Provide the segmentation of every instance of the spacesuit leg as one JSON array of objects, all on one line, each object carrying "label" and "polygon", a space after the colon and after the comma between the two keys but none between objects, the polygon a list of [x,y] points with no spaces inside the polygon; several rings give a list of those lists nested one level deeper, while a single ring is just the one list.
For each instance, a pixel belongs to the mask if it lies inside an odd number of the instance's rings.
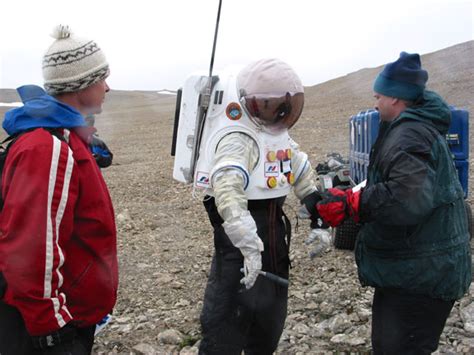
[{"label": "spacesuit leg", "polygon": [[[211,270],[205,293],[202,312],[200,318],[203,338],[200,345],[199,354],[240,354],[243,347],[245,336],[249,327],[249,315],[242,305],[237,304],[236,297],[241,287],[240,283],[241,275],[240,269],[242,265],[242,257],[237,249],[235,254],[219,255],[214,255],[211,266]],[[219,257],[223,259],[218,261]]]},{"label": "spacesuit leg", "polygon": [[[288,288],[280,286],[265,278],[259,277],[256,285],[258,294],[256,298],[255,307],[253,319],[244,348],[246,355],[255,354],[272,354],[277,348],[285,323],[287,311]],[[269,271],[282,277],[288,279],[289,273],[289,267],[288,250],[285,238],[286,236],[286,225],[283,223],[281,206],[284,200],[270,200],[265,208],[260,208],[262,203],[258,203],[256,209],[253,209],[255,203],[249,203],[249,207],[258,227],[258,232],[262,237],[264,241],[265,249],[262,256],[263,270]]]}]

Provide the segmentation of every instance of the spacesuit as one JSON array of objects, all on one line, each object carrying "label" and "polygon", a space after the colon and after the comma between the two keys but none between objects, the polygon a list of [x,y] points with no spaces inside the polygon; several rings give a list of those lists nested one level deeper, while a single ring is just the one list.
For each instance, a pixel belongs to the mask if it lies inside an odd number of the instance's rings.
[{"label": "spacesuit", "polygon": [[311,166],[306,155],[290,137],[288,131],[297,121],[302,111],[304,100],[304,91],[301,81],[291,67],[277,59],[266,59],[252,63],[239,72],[234,83],[228,84],[226,108],[219,117],[204,127],[203,138],[196,170],[195,185],[208,188],[204,203],[214,230],[215,250],[204,298],[201,320],[203,338],[200,345],[200,354],[240,354],[243,349],[246,354],[271,354],[276,350],[283,329],[287,311],[288,289],[258,275],[261,269],[287,279],[289,275],[289,250],[291,226],[282,208],[286,196],[292,189],[300,200],[317,195]]}]

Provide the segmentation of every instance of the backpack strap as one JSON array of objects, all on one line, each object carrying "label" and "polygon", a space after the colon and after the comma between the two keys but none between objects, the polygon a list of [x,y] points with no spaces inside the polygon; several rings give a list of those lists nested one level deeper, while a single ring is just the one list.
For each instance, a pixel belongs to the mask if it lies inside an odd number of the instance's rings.
[{"label": "backpack strap", "polygon": [[64,131],[64,133],[62,133],[60,128],[42,128],[45,130],[49,132],[49,133],[57,138],[62,141],[68,143],[69,139],[69,130],[65,129],[63,129]]}]

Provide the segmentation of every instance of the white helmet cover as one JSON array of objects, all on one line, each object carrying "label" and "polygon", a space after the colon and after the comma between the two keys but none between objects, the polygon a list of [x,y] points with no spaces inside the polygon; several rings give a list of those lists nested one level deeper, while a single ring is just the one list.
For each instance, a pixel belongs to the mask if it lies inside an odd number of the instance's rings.
[{"label": "white helmet cover", "polygon": [[240,71],[237,78],[239,93],[242,103],[250,117],[258,124],[276,131],[283,129],[287,129],[293,126],[301,115],[304,103],[304,89],[300,79],[293,69],[287,64],[278,59],[262,59],[249,65]]}]

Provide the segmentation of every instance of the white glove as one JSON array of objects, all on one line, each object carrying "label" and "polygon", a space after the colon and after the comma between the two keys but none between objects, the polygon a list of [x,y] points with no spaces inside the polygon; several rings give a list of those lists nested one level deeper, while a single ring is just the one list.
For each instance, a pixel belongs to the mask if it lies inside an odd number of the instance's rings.
[{"label": "white glove", "polygon": [[239,248],[244,258],[244,276],[240,282],[245,285],[246,289],[250,289],[254,284],[262,268],[261,253],[264,249],[263,243],[257,233],[257,228],[254,220],[248,211],[244,211],[240,217],[234,219],[229,222],[224,222],[223,227],[230,240],[235,247]]},{"label": "white glove", "polygon": [[328,250],[329,250],[332,243],[332,236],[328,229],[312,229],[308,237],[305,242],[306,246],[315,242],[316,243],[312,251],[310,251],[309,255],[311,259],[317,256],[321,256]]}]

